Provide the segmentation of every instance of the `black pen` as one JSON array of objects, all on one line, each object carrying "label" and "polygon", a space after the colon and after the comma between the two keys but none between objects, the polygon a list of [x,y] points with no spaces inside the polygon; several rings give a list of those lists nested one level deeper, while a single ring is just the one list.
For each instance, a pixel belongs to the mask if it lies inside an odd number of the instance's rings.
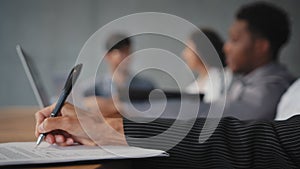
[{"label": "black pen", "polygon": [[[51,113],[50,117],[56,117],[60,111],[63,106],[65,102],[65,101],[70,93],[72,89],[72,87],[75,83],[80,73],[82,68],[82,64],[78,64],[72,69],[67,79],[64,87],[59,97],[56,105],[54,109]],[[39,145],[47,134],[48,133],[44,133],[40,134],[37,140],[36,145],[37,146]]]}]

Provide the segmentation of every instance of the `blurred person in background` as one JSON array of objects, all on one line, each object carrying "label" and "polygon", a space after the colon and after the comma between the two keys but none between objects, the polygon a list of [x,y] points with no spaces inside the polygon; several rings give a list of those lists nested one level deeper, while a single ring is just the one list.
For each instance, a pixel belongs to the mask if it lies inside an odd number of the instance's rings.
[{"label": "blurred person in background", "polygon": [[[216,32],[211,29],[207,28],[200,29],[203,33],[203,34],[199,32],[195,32],[191,34],[187,42],[187,45],[181,54],[189,67],[198,74],[197,79],[186,87],[186,92],[195,94],[196,93],[204,93],[204,102],[211,102],[217,100],[224,91],[228,87],[231,80],[231,72],[226,67],[224,70],[225,76],[222,77],[223,71],[209,63],[200,59],[206,56],[201,56],[199,50],[205,45],[205,41],[203,39],[204,34],[212,44],[216,51],[218,55],[222,65],[224,67],[226,66],[224,53],[223,50],[223,46],[224,42]],[[215,83],[213,89],[211,83]],[[209,62],[209,59],[205,60]]]},{"label": "blurred person in background", "polygon": [[[105,56],[105,60],[108,65],[108,73],[101,79],[96,80],[96,85],[88,86],[84,91],[84,96],[86,97],[84,100],[84,104],[89,110],[94,111],[98,111],[99,107],[101,112],[109,114],[117,111],[114,101],[113,96],[118,100],[118,90],[122,89],[126,89],[143,90],[150,90],[154,89],[154,84],[147,79],[135,76],[133,78],[130,72],[130,58],[128,57],[132,51],[132,40],[124,34],[120,33],[115,33],[110,35],[106,42],[106,48],[108,51]],[[97,103],[95,105],[95,98]],[[95,93],[96,97],[94,95]]]},{"label": "blurred person in background", "polygon": [[227,65],[234,74],[232,82],[227,92],[226,99],[226,104],[223,116],[232,116],[244,120],[253,119],[260,120],[262,119],[271,120],[275,119],[276,109],[281,97],[293,82],[295,78],[291,74],[279,61],[280,51],[290,37],[290,22],[287,13],[283,10],[273,5],[266,2],[259,2],[243,6],[236,14],[236,18],[229,30],[229,38],[224,45],[224,49]]}]

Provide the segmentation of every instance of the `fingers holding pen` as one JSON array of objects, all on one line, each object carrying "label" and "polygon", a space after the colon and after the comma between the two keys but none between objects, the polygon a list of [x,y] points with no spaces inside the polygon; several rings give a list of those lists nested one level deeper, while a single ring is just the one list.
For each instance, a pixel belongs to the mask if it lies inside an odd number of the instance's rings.
[{"label": "fingers holding pen", "polygon": [[55,144],[54,143],[58,145],[64,146],[73,145],[75,142],[73,138],[69,136],[66,136],[64,133],[58,134],[59,133],[53,134],[54,133],[50,133],[46,135],[45,140],[47,142],[51,144]]},{"label": "fingers holding pen", "polygon": [[39,131],[38,133],[38,128],[43,121],[47,118],[49,117],[55,106],[55,104],[53,104],[35,113],[36,127],[35,131],[35,135],[38,137],[38,136],[40,133]]},{"label": "fingers holding pen", "polygon": [[[44,124],[45,126],[44,121],[49,119],[50,115],[53,111],[56,105],[57,104],[53,104],[49,106],[43,109],[42,109],[36,113],[35,112],[36,127],[35,132],[35,136],[37,137],[40,135],[38,134],[45,133],[40,131],[45,131]],[[70,107],[70,104],[66,103],[63,107],[61,111],[67,108],[64,107]],[[62,112],[58,113],[61,114],[61,113]],[[48,123],[48,121],[45,122]],[[60,117],[62,116],[57,116]],[[53,123],[52,120],[51,122]],[[46,129],[48,129],[47,127]],[[44,125],[41,125],[42,124]]]},{"label": "fingers holding pen", "polygon": [[72,121],[73,121],[70,117],[66,117],[61,116],[57,117],[47,118],[38,126],[38,133],[47,133],[46,138],[45,136],[45,141],[51,144],[53,144],[55,143],[62,146],[71,145],[75,142],[71,135],[67,132],[70,132],[72,129]]},{"label": "fingers holding pen", "polygon": [[40,133],[47,133],[58,129],[63,130],[67,132],[70,132],[71,128],[73,123],[72,123],[73,121],[71,117],[63,116],[57,116],[59,117],[45,118],[43,122],[39,124],[37,128],[39,134]]},{"label": "fingers holding pen", "polygon": [[82,127],[80,121],[84,121],[85,124],[90,124],[86,127],[90,128],[95,129],[95,119],[94,115],[74,107],[73,105],[67,103],[60,109],[59,116],[53,117],[49,117],[54,108],[50,106],[50,107],[44,109],[36,113],[36,130],[35,134],[37,137],[42,133],[47,133],[45,139],[48,143],[53,144],[63,145],[63,146],[67,145],[71,145],[75,143],[83,144],[88,145],[95,145],[95,142],[89,138],[85,131]]}]

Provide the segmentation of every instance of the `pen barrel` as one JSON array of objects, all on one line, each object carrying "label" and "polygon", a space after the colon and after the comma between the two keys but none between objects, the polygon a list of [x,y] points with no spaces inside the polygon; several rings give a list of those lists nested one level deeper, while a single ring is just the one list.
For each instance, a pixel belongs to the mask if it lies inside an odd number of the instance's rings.
[{"label": "pen barrel", "polygon": [[63,106],[64,103],[68,96],[70,92],[69,92],[65,90],[63,90],[62,93],[61,93],[59,98],[54,109],[51,114],[50,117],[56,117],[60,111]]}]

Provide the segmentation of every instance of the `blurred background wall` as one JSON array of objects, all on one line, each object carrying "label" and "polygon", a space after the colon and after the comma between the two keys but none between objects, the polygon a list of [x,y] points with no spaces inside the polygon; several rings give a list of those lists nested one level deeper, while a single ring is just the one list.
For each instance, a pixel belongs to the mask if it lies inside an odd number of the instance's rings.
[{"label": "blurred background wall", "polygon": [[[119,1],[113,0],[106,1],[102,0],[0,0],[0,70],[0,106],[23,105],[37,105],[36,101],[20,61],[16,53],[15,48],[16,44],[21,44],[25,52],[33,57],[48,93],[53,95],[56,91],[53,78],[58,75],[63,75],[67,73],[75,63],[77,57],[84,44],[93,33],[106,24],[114,20],[127,15],[139,12],[161,12],[176,15],[189,21],[197,26],[210,27],[214,29],[226,40],[228,28],[234,19],[234,14],[241,5],[254,1],[246,0],[185,0],[123,0]],[[292,35],[288,44],[281,53],[281,62],[285,64],[295,76],[300,77],[300,60],[299,56],[300,50],[299,46],[300,42],[300,10],[299,12],[300,1],[294,0],[271,0],[269,1],[283,8],[289,13],[292,23]],[[156,36],[148,36],[144,37],[136,37],[134,41],[135,50],[150,47],[155,47],[165,49],[172,48],[172,43],[166,43],[169,39],[162,39],[158,40]],[[172,88],[173,83],[169,82],[171,78],[160,78],[152,77],[155,83],[163,87],[168,87]],[[173,47],[172,52],[180,57],[181,49]],[[136,64],[141,64],[148,60],[136,60],[133,64],[133,70]],[[178,69],[175,65],[173,69]]]}]

